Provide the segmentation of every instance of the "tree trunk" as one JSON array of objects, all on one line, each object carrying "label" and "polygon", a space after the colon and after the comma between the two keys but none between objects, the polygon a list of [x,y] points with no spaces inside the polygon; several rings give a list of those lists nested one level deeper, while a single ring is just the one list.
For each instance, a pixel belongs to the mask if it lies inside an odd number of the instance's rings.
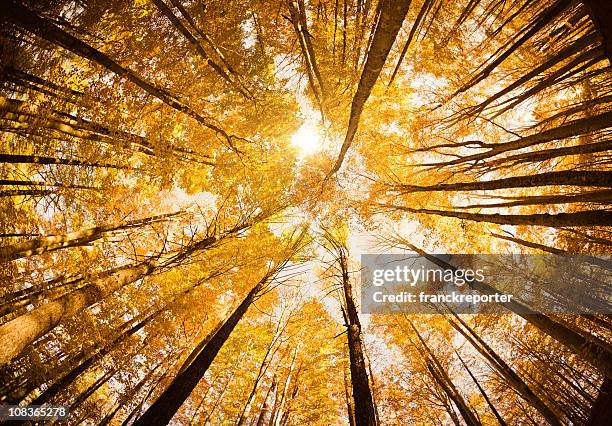
[{"label": "tree trunk", "polygon": [[318,67],[314,50],[312,46],[310,33],[308,32],[304,6],[302,0],[288,0],[288,6],[291,17],[292,24],[297,35],[305,65],[306,72],[311,90],[316,101],[319,107],[322,119],[324,118],[324,102],[326,94],[325,87]]},{"label": "tree trunk", "polygon": [[552,141],[585,134],[608,128],[612,126],[612,112],[606,112],[595,116],[577,119],[561,126],[507,142],[491,145],[489,150],[485,152],[469,155],[445,162],[423,164],[423,166],[447,166],[461,164],[471,162],[480,162],[492,158],[505,152],[522,149],[528,147],[537,145]]},{"label": "tree trunk", "polygon": [[603,47],[610,62],[612,65],[612,3],[607,0],[581,0],[588,8],[590,17],[598,31],[599,31],[603,38]]},{"label": "tree trunk", "polygon": [[544,186],[577,186],[600,187],[608,187],[612,188],[612,172],[606,171],[580,171],[568,170],[562,171],[548,172],[532,175],[510,177],[493,180],[467,182],[447,183],[423,186],[403,184],[392,185],[391,188],[405,193],[418,192],[455,191],[490,190],[516,188],[526,188]]},{"label": "tree trunk", "polygon": [[169,7],[165,4],[163,0],[153,0],[153,2],[164,16],[175,26],[184,37],[194,48],[200,55],[205,62],[224,80],[233,87],[246,98],[251,99],[251,96],[247,93],[237,84],[232,80],[228,74],[224,71],[222,67],[213,60],[194,36],[184,24],[177,18]]},{"label": "tree trunk", "polygon": [[461,357],[458,352],[455,352],[459,360],[477,387],[479,391],[487,403],[487,404],[501,426],[507,426],[507,424],[504,420],[490,399],[484,388],[481,385],[476,377],[472,372],[467,364]]},{"label": "tree trunk", "polygon": [[456,322],[449,318],[447,320],[459,333],[467,339],[470,343],[506,381],[518,394],[541,414],[549,424],[556,426],[561,426],[558,414],[542,400],[518,374],[481,338],[462,320],[458,316],[454,314],[455,317],[465,329],[461,328]]},{"label": "tree trunk", "polygon": [[455,404],[467,426],[480,426],[481,424],[463,397],[459,392],[449,376],[446,370],[439,361],[436,355],[427,344],[415,326],[412,321],[408,320],[412,329],[418,338],[426,353],[420,350],[422,356],[426,358],[425,363],[428,370],[433,378]]},{"label": "tree trunk", "polygon": [[365,426],[376,425],[376,411],[375,409],[364,357],[361,330],[361,326],[353,297],[345,249],[341,248],[338,251],[338,259],[342,275],[342,281],[346,310],[346,321],[350,363],[351,378],[353,394],[355,414],[355,421],[357,426]]},{"label": "tree trunk", "polygon": [[[489,76],[491,72],[528,40],[552,21],[568,7],[572,2],[572,0],[559,0],[545,10],[526,28],[518,34],[525,32],[520,38],[512,43],[505,51],[495,58],[483,69],[467,83],[455,92],[452,97],[458,94],[466,91]],[[483,67],[481,65],[479,69]]]},{"label": "tree trunk", "polygon": [[94,227],[61,235],[39,237],[31,240],[3,247],[0,247],[0,263],[12,260],[40,254],[58,249],[86,245],[103,237],[105,233],[110,232],[140,227],[158,222],[181,214],[181,212],[175,212],[117,224]]},{"label": "tree trunk", "polygon": [[327,180],[340,169],[346,154],[356,134],[360,118],[365,104],[377,80],[406,15],[410,5],[411,0],[380,0],[380,18],[369,50],[367,54],[367,59],[355,94],[352,103],[347,132],[338,157],[334,165],[327,176]]},{"label": "tree trunk", "polygon": [[6,364],[16,357],[30,344],[64,320],[97,302],[106,296],[126,285],[135,281],[152,272],[154,268],[148,263],[143,263],[136,265],[114,269],[94,276],[91,282],[85,286],[55,300],[40,306],[0,326],[0,365]]},{"label": "tree trunk", "polygon": [[598,396],[591,410],[591,413],[586,426],[599,426],[609,424],[610,419],[612,419],[612,379],[605,377],[600,388]]},{"label": "tree trunk", "polygon": [[193,354],[193,361],[188,365],[183,365],[179,372],[170,385],[146,411],[134,422],[134,426],[166,425],[172,418],[200,381],[240,320],[267,283],[272,274],[268,273],[255,285],[242,302],[234,311],[223,324],[202,347],[197,354]]},{"label": "tree trunk", "polygon": [[494,223],[505,225],[518,225],[541,226],[553,227],[576,226],[612,226],[612,211],[604,210],[594,210],[569,213],[550,214],[546,213],[542,214],[511,215],[493,214],[484,214],[461,212],[426,209],[417,209],[395,205],[381,204],[381,206],[409,212],[442,216],[443,217],[451,217],[478,222]]},{"label": "tree trunk", "polygon": [[344,380],[345,399],[347,410],[347,414],[349,422],[349,426],[356,426],[355,417],[355,412],[354,407],[350,393],[350,389],[348,383],[346,371],[344,371],[344,376],[343,374]]},{"label": "tree trunk", "polygon": [[400,56],[391,76],[388,86],[391,86],[398,72],[402,62],[409,47],[414,37],[422,22],[431,8],[434,0],[425,0],[412,26],[407,40],[400,54]]},{"label": "tree trunk", "polygon": [[243,223],[219,235],[206,237],[184,248],[171,258],[163,263],[145,262],[122,267],[92,275],[90,283],[66,295],[36,308],[31,311],[0,326],[0,365],[8,363],[23,351],[25,347],[66,319],[97,302],[115,291],[148,275],[160,268],[178,264],[196,252],[212,247],[220,240],[231,236],[244,229],[248,228],[251,224]]},{"label": "tree trunk", "polygon": [[541,206],[557,204],[582,203],[595,203],[610,204],[612,201],[612,190],[599,190],[597,191],[589,191],[580,193],[537,196],[515,197],[498,197],[501,198],[508,198],[515,199],[515,201],[502,202],[487,204],[472,204],[465,206],[458,206],[457,209],[474,209],[510,207],[532,205],[539,205]]},{"label": "tree trunk", "polygon": [[121,166],[98,162],[90,162],[73,159],[68,159],[31,155],[5,154],[0,154],[0,163],[21,164],[66,165],[71,165],[89,167],[94,167],[109,168],[125,170],[130,170],[130,166]]}]

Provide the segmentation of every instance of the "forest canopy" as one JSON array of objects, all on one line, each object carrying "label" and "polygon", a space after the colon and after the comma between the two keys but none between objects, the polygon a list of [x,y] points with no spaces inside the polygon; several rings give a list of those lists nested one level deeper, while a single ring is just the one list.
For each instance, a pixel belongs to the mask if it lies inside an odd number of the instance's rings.
[{"label": "forest canopy", "polygon": [[[66,407],[66,424],[289,425],[604,425],[612,418],[612,208],[612,3],[607,0],[3,0],[0,11],[0,405]],[[567,265],[566,288],[578,284],[597,313],[540,312],[525,300],[504,299],[503,312],[460,314],[449,308],[432,314],[364,314],[361,304],[361,255],[371,253],[415,254],[449,271],[457,267],[438,253],[547,255],[523,270],[512,255],[502,264],[561,304],[572,299],[548,281]],[[493,294],[497,282],[469,282],[470,288],[484,295]],[[590,255],[585,266],[572,263],[570,255]]]}]

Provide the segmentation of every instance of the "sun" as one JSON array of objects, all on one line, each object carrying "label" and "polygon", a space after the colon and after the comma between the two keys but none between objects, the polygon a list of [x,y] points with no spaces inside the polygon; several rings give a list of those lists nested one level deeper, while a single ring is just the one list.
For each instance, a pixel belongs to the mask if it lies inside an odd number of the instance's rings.
[{"label": "sun", "polygon": [[320,129],[308,122],[303,124],[291,138],[291,144],[299,150],[302,156],[306,156],[317,152],[322,148],[321,143],[321,134]]}]

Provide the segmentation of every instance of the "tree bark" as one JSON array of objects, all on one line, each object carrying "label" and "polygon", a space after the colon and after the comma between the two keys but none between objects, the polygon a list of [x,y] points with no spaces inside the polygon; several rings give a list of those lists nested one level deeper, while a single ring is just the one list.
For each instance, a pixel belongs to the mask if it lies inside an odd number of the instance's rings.
[{"label": "tree bark", "polygon": [[599,190],[597,191],[591,191],[580,193],[536,196],[516,197],[499,197],[506,198],[516,199],[514,201],[486,204],[473,204],[465,206],[459,206],[458,209],[473,209],[509,207],[532,205],[548,205],[557,204],[580,203],[595,203],[610,204],[612,201],[612,190]]},{"label": "tree bark", "polygon": [[122,287],[152,272],[153,268],[148,262],[136,265],[114,269],[94,276],[89,284],[55,300],[40,306],[0,326],[0,365],[6,364],[16,357],[30,344],[64,320],[93,304]]},{"label": "tree bark", "polygon": [[352,288],[350,281],[346,252],[343,247],[338,247],[338,259],[339,265],[342,275],[342,281],[346,310],[346,322],[350,363],[351,379],[354,403],[355,417],[356,426],[367,426],[376,425],[376,411],[375,409],[364,357],[361,327],[356,307],[353,299]]},{"label": "tree bark", "polygon": [[193,354],[193,361],[188,365],[183,365],[179,373],[168,387],[148,409],[134,422],[134,426],[165,425],[169,422],[200,381],[240,320],[244,315],[257,296],[264,288],[272,274],[268,273],[255,285],[242,302],[234,311],[223,324],[212,336],[201,348],[197,354]]},{"label": "tree bark", "polygon": [[7,246],[0,247],[0,263],[8,261],[40,254],[58,249],[86,245],[103,237],[105,233],[139,227],[155,223],[181,214],[183,212],[175,212],[131,221],[94,227],[61,235],[39,237],[31,240]]},{"label": "tree bark", "polygon": [[491,411],[494,415],[498,421],[501,426],[507,426],[507,424],[494,405],[485,390],[482,386],[465,361],[461,357],[457,351],[456,353],[457,357],[463,366],[485,400]]},{"label": "tree bark", "polygon": [[603,38],[603,45],[606,55],[612,65],[612,4],[607,0],[581,0],[588,8],[590,17],[598,31],[599,31]]},{"label": "tree bark", "polygon": [[598,396],[591,410],[590,416],[587,422],[587,426],[601,426],[609,423],[610,419],[612,419],[612,379],[605,377],[600,388]]},{"label": "tree bark", "polygon": [[419,192],[452,191],[491,190],[514,188],[548,186],[569,186],[612,187],[612,172],[606,171],[580,171],[569,170],[561,171],[547,172],[533,175],[517,176],[492,180],[450,183],[423,186],[403,184],[393,185],[391,187],[404,193]]},{"label": "tree bark", "polygon": [[381,204],[381,206],[412,213],[435,215],[445,217],[451,217],[478,222],[483,222],[507,225],[517,225],[540,226],[554,227],[593,226],[612,226],[612,211],[606,210],[593,210],[570,213],[548,214],[549,213],[539,214],[511,215],[495,214],[485,214],[414,208],[385,204]]},{"label": "tree bark", "polygon": [[64,320],[97,302],[112,293],[154,272],[163,266],[180,264],[184,260],[196,252],[212,247],[221,239],[229,237],[250,226],[250,223],[245,222],[219,235],[206,237],[188,246],[163,263],[157,263],[150,261],[126,266],[95,274],[90,279],[90,283],[72,292],[50,302],[40,306],[0,326],[0,366],[9,362],[18,355],[30,344]]},{"label": "tree bark", "polygon": [[380,0],[380,18],[369,50],[367,54],[367,59],[355,94],[352,103],[347,132],[339,153],[337,160],[327,176],[327,180],[340,169],[346,154],[356,134],[360,118],[365,104],[378,78],[401,27],[410,5],[411,0]]},{"label": "tree bark", "polygon": [[486,145],[492,147],[485,152],[469,155],[445,162],[423,164],[426,166],[447,166],[461,164],[471,162],[480,162],[491,158],[506,152],[520,149],[541,144],[555,140],[559,140],[574,136],[585,134],[608,128],[612,126],[612,112],[606,112],[595,116],[577,119],[556,128],[544,131],[512,141],[491,145]]},{"label": "tree bark", "polygon": [[99,162],[91,162],[73,159],[69,159],[49,157],[33,155],[3,154],[0,154],[0,163],[21,164],[66,165],[71,165],[89,167],[112,168],[114,169],[129,170],[130,166],[122,166]]}]

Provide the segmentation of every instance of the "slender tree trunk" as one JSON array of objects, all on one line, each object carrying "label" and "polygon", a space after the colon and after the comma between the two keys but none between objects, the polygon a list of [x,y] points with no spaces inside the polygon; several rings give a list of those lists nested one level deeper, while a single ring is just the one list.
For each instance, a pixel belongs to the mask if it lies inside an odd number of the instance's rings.
[{"label": "slender tree trunk", "polygon": [[163,0],[153,0],[154,3],[160,11],[176,28],[199,54],[206,63],[224,80],[231,86],[235,88],[240,93],[247,98],[251,99],[250,94],[246,93],[237,83],[232,80],[222,67],[211,58],[203,47],[185,25],[177,18],[169,7],[165,4]]},{"label": "slender tree trunk", "polygon": [[270,394],[274,392],[276,387],[276,382],[274,378],[264,398],[257,421],[255,426],[263,426],[267,415],[269,410],[269,405],[268,401],[270,396]]},{"label": "slender tree trunk", "polygon": [[504,420],[490,399],[484,388],[481,385],[478,380],[464,360],[461,357],[457,351],[456,353],[457,357],[477,387],[479,391],[487,403],[487,404],[501,426],[507,426],[507,424]]},{"label": "slender tree trunk", "polygon": [[604,210],[593,210],[570,213],[548,214],[505,215],[499,214],[484,214],[461,212],[426,209],[417,209],[395,205],[381,204],[381,206],[413,213],[418,213],[434,215],[445,217],[451,217],[478,222],[493,223],[507,225],[518,225],[541,226],[553,227],[576,226],[612,226],[612,211]]},{"label": "slender tree trunk", "polygon": [[505,152],[522,149],[552,141],[589,133],[608,128],[612,126],[612,112],[606,112],[595,116],[577,119],[558,127],[540,132],[530,136],[522,137],[512,141],[489,145],[490,149],[485,152],[469,155],[445,162],[423,164],[425,166],[447,166],[473,162],[479,162],[490,159]]},{"label": "slender tree trunk", "polygon": [[569,194],[563,194],[539,196],[513,197],[499,197],[502,198],[517,198],[513,201],[485,204],[472,204],[465,206],[458,206],[457,209],[474,209],[491,208],[510,207],[532,205],[539,205],[541,206],[557,204],[582,203],[597,203],[608,204],[612,203],[612,190],[600,190]]},{"label": "slender tree trunk", "polygon": [[315,53],[310,40],[311,36],[307,28],[307,22],[303,2],[300,3],[301,0],[288,0],[288,6],[291,17],[291,21],[294,27],[300,46],[304,60],[306,72],[311,90],[320,110],[322,119],[324,116],[324,101],[326,93],[320,72],[316,60]]},{"label": "slender tree trunk", "polygon": [[121,166],[98,162],[90,162],[73,159],[66,159],[60,158],[31,155],[5,154],[0,154],[0,163],[21,164],[36,164],[51,165],[49,164],[58,165],[70,165],[90,167],[113,168],[113,169],[130,170],[130,166]]},{"label": "slender tree trunk", "polygon": [[388,84],[389,88],[391,86],[398,72],[402,62],[409,47],[413,39],[424,19],[426,15],[431,8],[433,0],[425,0],[412,26],[407,40],[400,54],[400,56]]},{"label": "slender tree trunk", "polygon": [[350,390],[348,383],[346,371],[345,370],[343,375],[344,381],[345,399],[347,410],[347,414],[349,422],[349,426],[356,426],[355,416],[355,412]]},{"label": "slender tree trunk", "polygon": [[264,288],[272,274],[268,273],[252,289],[245,298],[218,330],[205,344],[193,358],[193,362],[188,365],[184,365],[170,385],[146,411],[134,422],[134,426],[166,425],[172,418],[197,385],[236,326],[256,297]]},{"label": "slender tree trunk", "polygon": [[5,186],[22,186],[45,187],[50,187],[70,189],[80,189],[99,190],[102,188],[83,185],[69,184],[58,183],[38,181],[22,180],[0,179],[0,185]]},{"label": "slender tree trunk", "polygon": [[446,370],[442,365],[433,351],[427,344],[413,323],[409,320],[412,329],[418,338],[426,353],[421,351],[422,355],[427,358],[425,362],[426,366],[433,378],[455,404],[467,426],[478,426],[481,424],[463,397],[459,392],[449,376]]},{"label": "slender tree trunk", "polygon": [[465,330],[450,318],[447,318],[448,322],[463,336],[467,339],[470,343],[506,381],[518,394],[541,414],[549,424],[556,426],[561,426],[560,415],[556,412],[538,396],[524,380],[483,340],[463,321],[456,315],[453,316],[461,323]]},{"label": "slender tree trunk", "polygon": [[565,156],[589,154],[612,151],[612,141],[607,140],[605,141],[573,146],[534,151],[518,154],[487,162],[487,167],[498,167],[506,164],[513,166],[520,164],[539,162]]},{"label": "slender tree trunk", "polygon": [[58,249],[86,245],[103,237],[105,233],[130,229],[148,225],[174,217],[183,212],[175,212],[116,224],[99,226],[69,233],[63,235],[59,235],[39,237],[31,240],[7,246],[0,247],[0,262],[4,262],[12,260],[40,254]]},{"label": "slender tree trunk", "polygon": [[515,41],[502,53],[496,57],[484,68],[464,85],[456,91],[453,97],[458,94],[466,91],[489,76],[491,72],[511,55],[521,46],[537,33],[545,27],[565,10],[572,2],[571,0],[559,0],[542,12],[525,30],[521,31],[523,35]]},{"label": "slender tree trunk", "polygon": [[612,172],[606,171],[578,171],[569,170],[563,171],[547,172],[533,175],[519,176],[492,180],[441,184],[422,186],[416,185],[400,184],[391,186],[391,188],[405,193],[420,192],[453,191],[490,190],[516,188],[526,188],[544,186],[569,186],[608,187],[612,188]]},{"label": "slender tree trunk", "polygon": [[328,179],[340,169],[346,154],[356,134],[360,118],[365,104],[377,80],[406,15],[411,1],[407,0],[380,0],[380,18],[371,45],[367,54],[367,59],[355,94],[352,103],[347,132],[338,157],[334,165],[327,176]]},{"label": "slender tree trunk", "polygon": [[345,250],[341,247],[338,251],[338,259],[342,275],[342,281],[346,310],[346,321],[350,363],[351,378],[353,394],[355,414],[355,421],[357,426],[365,426],[376,425],[376,416],[372,394],[364,358],[361,328],[357,310],[354,302],[348,269],[348,265]]}]

